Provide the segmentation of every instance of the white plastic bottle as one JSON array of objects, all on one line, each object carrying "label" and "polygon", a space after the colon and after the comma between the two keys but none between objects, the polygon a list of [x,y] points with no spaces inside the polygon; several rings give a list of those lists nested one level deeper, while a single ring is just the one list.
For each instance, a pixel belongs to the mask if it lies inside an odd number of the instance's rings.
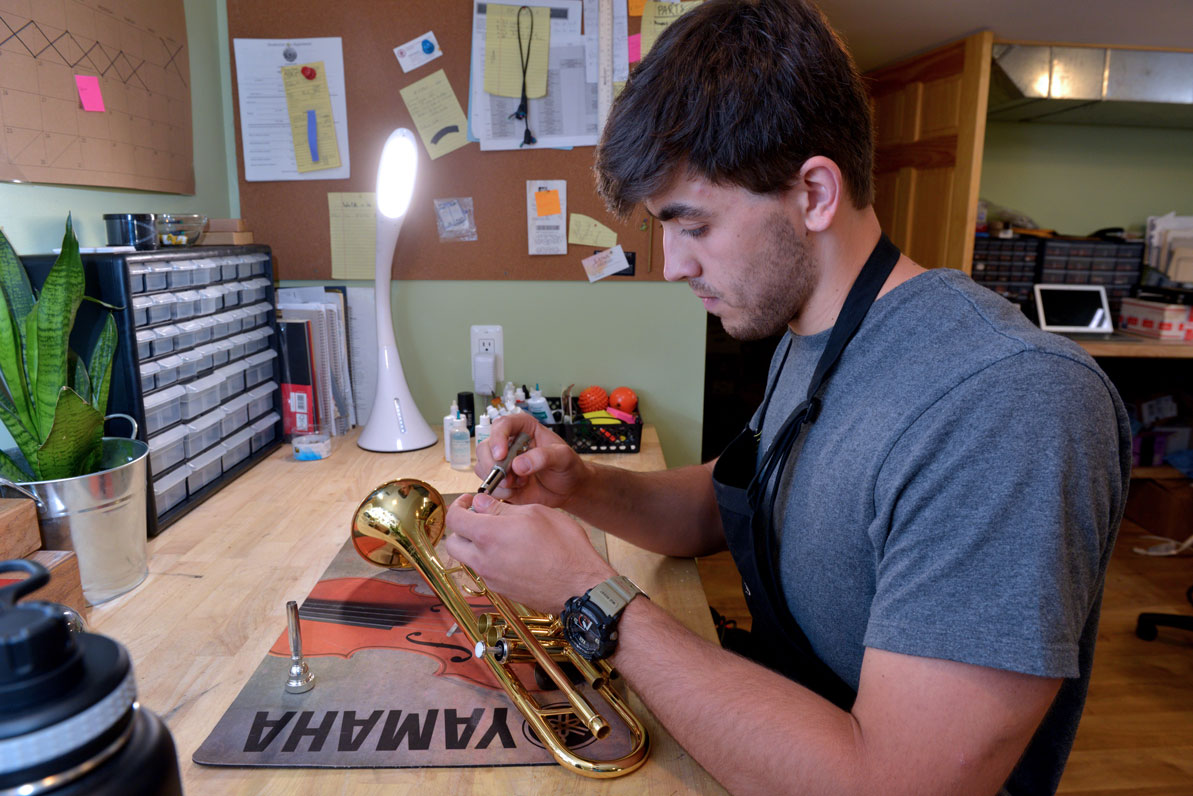
[{"label": "white plastic bottle", "polygon": [[491,421],[489,415],[486,413],[480,416],[475,427],[475,439],[478,450],[481,443],[491,436]]},{"label": "white plastic bottle", "polygon": [[547,400],[542,394],[537,383],[535,389],[531,391],[530,397],[527,401],[526,406],[526,410],[537,420],[541,423],[546,424],[551,423],[551,415]]},{"label": "white plastic bottle", "polygon": [[462,470],[471,470],[471,438],[468,431],[466,418],[459,414],[452,422],[450,441],[450,464],[453,469]]},{"label": "white plastic bottle", "polygon": [[443,417],[443,440],[445,457],[445,461],[451,463],[451,437],[452,427],[454,420],[459,413],[457,401],[453,400],[448,414]]}]

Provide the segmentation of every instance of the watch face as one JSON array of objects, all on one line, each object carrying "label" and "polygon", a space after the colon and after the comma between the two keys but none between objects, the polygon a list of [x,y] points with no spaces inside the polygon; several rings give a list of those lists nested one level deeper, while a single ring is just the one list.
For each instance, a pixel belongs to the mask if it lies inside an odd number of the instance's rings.
[{"label": "watch face", "polygon": [[614,624],[601,611],[586,600],[569,601],[562,615],[564,634],[565,638],[579,654],[590,660],[594,660],[605,657],[611,653],[614,645],[612,632]]}]

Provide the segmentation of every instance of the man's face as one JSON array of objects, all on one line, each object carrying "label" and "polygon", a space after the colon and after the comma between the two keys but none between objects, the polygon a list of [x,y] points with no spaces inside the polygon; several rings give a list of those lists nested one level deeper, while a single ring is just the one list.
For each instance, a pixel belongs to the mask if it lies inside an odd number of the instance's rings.
[{"label": "man's face", "polygon": [[710,313],[719,316],[727,333],[740,340],[760,339],[779,332],[798,315],[816,286],[817,272],[806,243],[792,223],[790,211],[782,196],[758,195],[743,188],[719,186],[697,177],[680,177],[665,192],[646,201],[647,210],[663,223],[665,260],[664,277],[670,281],[686,280]]}]

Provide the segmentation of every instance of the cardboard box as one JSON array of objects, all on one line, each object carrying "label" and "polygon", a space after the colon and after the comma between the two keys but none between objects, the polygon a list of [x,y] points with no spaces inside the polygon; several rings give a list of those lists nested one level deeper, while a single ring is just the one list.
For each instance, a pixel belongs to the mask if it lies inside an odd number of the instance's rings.
[{"label": "cardboard box", "polygon": [[1174,539],[1183,540],[1193,533],[1193,483],[1188,479],[1134,479],[1130,487],[1126,509],[1126,517],[1146,529],[1149,533]]},{"label": "cardboard box", "polygon": [[8,498],[0,499],[0,560],[23,558],[41,547],[39,527],[35,503],[30,499],[22,497],[17,499]]},{"label": "cardboard box", "polygon": [[1193,307],[1176,304],[1170,304],[1129,297],[1123,299],[1120,312],[1119,325],[1122,330],[1162,340],[1172,340],[1193,342]]},{"label": "cardboard box", "polygon": [[208,221],[207,231],[211,233],[218,232],[245,232],[249,230],[245,221],[239,218],[231,219],[219,219],[213,218]]},{"label": "cardboard box", "polygon": [[254,242],[253,234],[250,230],[245,232],[207,232],[200,241],[204,245],[246,245]]}]

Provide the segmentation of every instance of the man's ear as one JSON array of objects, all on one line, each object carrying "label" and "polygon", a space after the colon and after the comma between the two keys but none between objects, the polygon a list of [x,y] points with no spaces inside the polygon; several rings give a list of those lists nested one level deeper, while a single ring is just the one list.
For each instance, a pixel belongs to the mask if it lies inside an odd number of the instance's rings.
[{"label": "man's ear", "polygon": [[807,229],[812,232],[823,232],[831,227],[840,204],[845,198],[843,178],[840,170],[835,162],[825,156],[812,156],[801,166],[799,183],[804,195],[804,222]]}]

